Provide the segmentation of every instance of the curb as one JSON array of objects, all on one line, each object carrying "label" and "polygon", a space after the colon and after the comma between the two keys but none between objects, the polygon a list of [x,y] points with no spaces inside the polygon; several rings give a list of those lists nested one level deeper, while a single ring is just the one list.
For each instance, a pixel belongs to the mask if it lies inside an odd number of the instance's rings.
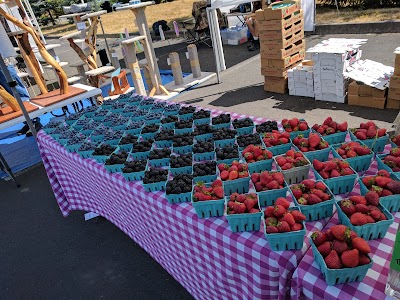
[{"label": "curb", "polygon": [[359,23],[342,23],[328,24],[316,25],[314,34],[318,35],[331,34],[369,34],[373,33],[377,34],[386,33],[400,33],[400,21],[380,21],[382,22]]}]

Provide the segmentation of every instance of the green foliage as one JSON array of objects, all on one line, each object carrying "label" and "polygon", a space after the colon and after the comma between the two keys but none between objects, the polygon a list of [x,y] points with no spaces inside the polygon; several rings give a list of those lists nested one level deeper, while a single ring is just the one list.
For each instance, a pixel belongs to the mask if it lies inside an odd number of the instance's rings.
[{"label": "green foliage", "polygon": [[[365,9],[372,8],[377,8],[396,7],[400,7],[400,0],[337,0],[339,7],[356,7]],[[335,0],[320,0],[319,3],[323,5],[335,6]]]}]

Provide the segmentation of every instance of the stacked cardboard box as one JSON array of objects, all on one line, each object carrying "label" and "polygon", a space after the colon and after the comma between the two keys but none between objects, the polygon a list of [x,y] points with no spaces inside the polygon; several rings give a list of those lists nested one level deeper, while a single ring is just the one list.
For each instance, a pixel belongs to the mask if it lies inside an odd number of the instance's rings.
[{"label": "stacked cardboard box", "polygon": [[388,96],[387,103],[387,108],[394,109],[400,109],[400,48],[397,48],[395,52],[396,57],[395,59],[394,74],[390,79]]},{"label": "stacked cardboard box", "polygon": [[313,61],[304,61],[298,65],[288,71],[288,80],[289,94],[297,96],[310,97],[314,98],[314,92],[313,69]]},{"label": "stacked cardboard box", "polygon": [[264,88],[267,91],[279,93],[286,93],[288,86],[288,70],[292,68],[304,59],[305,55],[304,25],[303,12],[299,2],[286,0],[272,5],[267,8],[256,12],[256,19],[259,25],[260,52],[261,62],[261,72],[265,79]]},{"label": "stacked cardboard box", "polygon": [[356,81],[352,81],[348,87],[348,104],[351,105],[370,107],[378,108],[382,109],[385,108],[386,96],[386,89],[382,90],[378,89],[372,87],[361,83],[357,83]]}]

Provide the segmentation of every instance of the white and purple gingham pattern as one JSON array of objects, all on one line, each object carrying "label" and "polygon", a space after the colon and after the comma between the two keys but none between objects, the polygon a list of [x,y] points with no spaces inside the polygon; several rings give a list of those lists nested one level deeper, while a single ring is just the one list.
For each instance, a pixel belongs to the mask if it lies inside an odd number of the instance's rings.
[{"label": "white and purple gingham pattern", "polygon": [[[307,235],[302,250],[276,252],[272,251],[263,235],[262,227],[258,232],[232,233],[225,218],[199,219],[190,203],[169,205],[162,192],[150,193],[145,192],[140,181],[128,182],[120,175],[108,173],[103,166],[90,159],[83,159],[76,154],[68,152],[52,138],[41,131],[38,135],[39,146],[46,171],[62,214],[66,217],[73,210],[91,211],[97,213],[112,222],[139,244],[197,299],[280,299],[295,298],[308,289],[302,287],[309,281],[302,282],[303,286],[297,287],[299,281],[298,272],[302,272],[303,256],[309,257],[310,251],[309,237],[312,231],[320,230],[327,225],[327,219],[307,223]],[[248,116],[231,113],[232,118],[240,118]],[[253,118],[256,124],[267,120],[262,118]],[[224,111],[211,110],[213,117]],[[376,172],[376,166],[371,170]],[[296,269],[295,277],[291,279]],[[316,273],[321,275],[317,268]],[[310,268],[314,267],[311,262]]]}]

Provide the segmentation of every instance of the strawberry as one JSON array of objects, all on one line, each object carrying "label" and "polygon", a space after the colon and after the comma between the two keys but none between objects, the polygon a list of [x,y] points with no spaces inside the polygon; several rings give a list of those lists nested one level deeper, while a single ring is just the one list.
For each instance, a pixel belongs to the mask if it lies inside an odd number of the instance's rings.
[{"label": "strawberry", "polygon": [[[377,176],[390,177],[390,173],[386,170],[382,169],[383,170],[379,170],[377,174]],[[400,155],[400,150],[399,153]],[[398,147],[397,149],[399,149]]]},{"label": "strawberry", "polygon": [[277,189],[279,189],[279,183],[275,180],[271,181],[265,186],[270,190]]},{"label": "strawberry", "polygon": [[341,173],[344,177],[346,175],[350,175],[354,174],[353,170],[350,168],[346,168],[342,170]]},{"label": "strawberry", "polygon": [[348,123],[346,121],[344,122],[339,124],[338,122],[337,126],[337,130],[342,132],[347,131],[348,127]]},{"label": "strawberry", "polygon": [[340,202],[340,206],[343,212],[347,215],[351,215],[355,213],[356,212],[355,207],[351,201],[352,200],[346,199]]},{"label": "strawberry", "polygon": [[375,223],[376,222],[373,217],[369,215],[365,215],[365,217],[367,224],[370,223]]},{"label": "strawberry", "polygon": [[369,192],[365,194],[365,198],[367,202],[367,204],[371,205],[378,206],[379,202],[379,196],[376,192],[372,191],[369,191]]},{"label": "strawberry", "polygon": [[373,185],[375,185],[375,177],[373,176],[366,176],[361,179],[364,185],[368,188],[372,186]]},{"label": "strawberry", "polygon": [[276,172],[272,173],[273,180],[274,179],[281,185],[285,184],[284,183],[284,177],[282,173],[279,172]]},{"label": "strawberry", "polygon": [[359,251],[356,249],[352,249],[354,250],[349,250],[342,253],[341,258],[342,263],[345,267],[352,268],[356,267],[359,263]]},{"label": "strawberry", "polygon": [[253,208],[251,209],[250,209],[249,213],[257,213],[261,211],[257,208]]},{"label": "strawberry", "polygon": [[371,153],[371,151],[368,147],[364,146],[358,146],[360,147],[355,147],[354,150],[359,156],[367,155]]},{"label": "strawberry", "polygon": [[353,248],[357,249],[360,253],[361,254],[367,254],[371,252],[371,249],[369,245],[363,238],[357,237],[352,240],[352,244]]},{"label": "strawberry", "polygon": [[291,231],[290,225],[285,221],[281,221],[279,222],[278,222],[277,226],[278,230],[280,233],[289,232]]},{"label": "strawberry", "polygon": [[326,194],[322,191],[318,189],[311,189],[310,193],[315,195],[319,197],[322,201],[323,200]]},{"label": "strawberry", "polygon": [[341,267],[341,262],[339,257],[336,251],[334,250],[332,250],[324,259],[324,260],[326,264],[329,269],[340,269]]},{"label": "strawberry", "polygon": [[275,208],[272,206],[268,206],[264,211],[264,216],[267,217],[274,217],[274,212]]},{"label": "strawberry", "polygon": [[308,203],[308,201],[304,198],[300,197],[297,201],[299,205],[307,205]]},{"label": "strawberry", "polygon": [[296,222],[293,216],[291,215],[293,214],[287,213],[279,220],[281,221],[285,221],[291,226],[293,226]]},{"label": "strawberry", "polygon": [[303,184],[306,188],[310,189],[313,189],[315,186],[315,182],[312,180],[306,179],[302,181],[301,184]]},{"label": "strawberry", "polygon": [[327,171],[331,171],[335,169],[336,169],[337,166],[335,162],[333,161],[329,161],[325,163],[325,165],[324,170]]},{"label": "strawberry", "polygon": [[340,172],[334,169],[333,169],[330,174],[331,179],[332,178],[339,177],[341,176]]},{"label": "strawberry", "polygon": [[351,224],[352,224],[356,226],[361,226],[367,224],[366,214],[365,216],[363,213],[357,212],[352,215],[351,214],[350,220]]},{"label": "strawberry", "polygon": [[239,193],[234,193],[230,195],[230,200],[232,201],[236,201],[239,195]]},{"label": "strawberry", "polygon": [[350,196],[349,198],[353,203],[358,204],[362,204],[366,205],[367,203],[367,202],[364,196],[358,195],[353,195],[355,196]]},{"label": "strawberry", "polygon": [[275,204],[277,205],[281,205],[286,209],[288,209],[290,207],[290,203],[286,198],[280,197],[276,199]]},{"label": "strawberry", "polygon": [[223,199],[224,197],[224,191],[222,187],[223,186],[218,186],[214,188],[213,191],[215,195],[218,199]]},{"label": "strawberry", "polygon": [[322,245],[317,246],[318,251],[320,252],[323,257],[325,257],[330,254],[330,253],[332,250],[332,243],[328,241],[326,241],[321,244]]},{"label": "strawberry", "polygon": [[335,225],[330,228],[330,230],[333,236],[337,239],[341,241],[343,241],[348,237],[350,233],[350,229],[344,225]]},{"label": "strawberry", "polygon": [[392,148],[390,151],[390,155],[397,157],[399,157],[400,155],[400,148]]},{"label": "strawberry", "polygon": [[288,123],[290,126],[292,128],[298,125],[299,123],[299,119],[297,118],[293,118],[289,120],[288,119]]},{"label": "strawberry", "polygon": [[[229,174],[228,180],[233,180],[238,179],[239,175],[237,171],[231,171]],[[222,177],[221,178],[222,180]]]},{"label": "strawberry", "polygon": [[392,180],[393,182],[393,179],[386,177],[380,176],[376,176],[375,179],[375,181],[378,186],[383,188],[386,187],[387,183],[391,182]]},{"label": "strawberry", "polygon": [[292,226],[291,227],[291,231],[298,231],[303,229],[303,228],[302,224],[298,223],[296,223]]},{"label": "strawberry", "polygon": [[286,210],[282,205],[275,205],[274,208],[274,216],[278,218],[282,217],[285,214]]},{"label": "strawberry", "polygon": [[375,220],[373,221],[377,222],[381,220],[381,212],[378,210],[372,210],[371,212],[370,210],[370,216]]},{"label": "strawberry", "polygon": [[299,188],[296,187],[298,186],[293,186],[292,185],[291,190],[295,198],[298,199],[302,197],[303,193],[301,189]]},{"label": "strawberry", "polygon": [[253,200],[254,199],[247,198],[244,201],[244,203],[248,211],[249,211],[258,203]]},{"label": "strawberry", "polygon": [[382,129],[378,129],[377,135],[379,136],[377,137],[381,137],[385,135],[386,133],[386,129],[384,128],[380,128]]},{"label": "strawberry", "polygon": [[232,201],[228,201],[227,205],[229,209],[230,210],[234,210],[234,203],[236,202]]},{"label": "strawberry", "polygon": [[398,181],[392,181],[387,184],[386,188],[394,194],[400,194],[400,182]]},{"label": "strawberry", "polygon": [[257,192],[263,191],[264,188],[261,182],[256,182],[254,185]]},{"label": "strawberry", "polygon": [[221,187],[223,185],[221,180],[217,179],[210,185],[213,187]]},{"label": "strawberry", "polygon": [[269,217],[265,219],[265,224],[268,226],[276,226],[278,222],[278,220],[274,217]]},{"label": "strawberry", "polygon": [[298,210],[295,210],[291,211],[291,213],[293,216],[296,222],[298,223],[306,220],[306,216],[299,211]]},{"label": "strawberry", "polygon": [[357,139],[362,140],[366,140],[367,138],[366,134],[362,132],[358,131],[356,133],[355,131],[355,135]]},{"label": "strawberry", "polygon": [[340,255],[344,252],[350,249],[345,241],[335,240],[333,242],[333,250],[334,250]]},{"label": "strawberry", "polygon": [[267,226],[266,228],[266,232],[270,234],[277,233],[279,233],[279,231],[277,227],[275,226]]},{"label": "strawberry", "polygon": [[318,181],[320,182],[316,182],[315,187],[315,188],[324,192],[325,192],[327,187],[326,186],[322,181]]},{"label": "strawberry", "polygon": [[332,117],[327,117],[323,123],[323,125],[328,125],[333,121]]},{"label": "strawberry", "polygon": [[379,196],[380,197],[382,195],[383,189],[384,188],[374,185],[369,189],[372,191],[376,192]]},{"label": "strawberry", "polygon": [[316,159],[314,159],[313,162],[313,166],[316,171],[322,171],[320,170],[324,169],[324,163]]},{"label": "strawberry", "polygon": [[246,195],[242,194],[240,194],[236,197],[236,201],[242,203],[244,203],[246,199]]},{"label": "strawberry", "polygon": [[220,173],[221,180],[225,181],[228,180],[229,176],[229,172],[225,170]]},{"label": "strawberry", "polygon": [[366,255],[360,254],[359,257],[359,264],[358,264],[359,266],[369,264],[370,262],[370,258]]},{"label": "strawberry", "polygon": [[315,148],[321,141],[321,136],[320,138],[319,134],[315,133],[310,133],[308,139],[309,145],[310,147],[314,147]]},{"label": "strawberry", "polygon": [[234,207],[235,212],[239,214],[245,213],[246,211],[246,205],[243,203],[239,202],[235,202]]},{"label": "strawberry", "polygon": [[218,163],[218,168],[220,172],[225,171],[223,170],[228,170],[229,166],[228,165],[224,163],[220,163],[219,165]]},{"label": "strawberry", "polygon": [[356,212],[358,212],[365,213],[365,214],[369,212],[369,209],[366,205],[362,204],[356,204],[355,207]]},{"label": "strawberry", "polygon": [[321,197],[320,199],[317,195],[313,194],[309,194],[308,202],[310,205],[317,204],[322,202]]},{"label": "strawberry", "polygon": [[316,231],[312,233],[311,238],[312,239],[314,243],[317,247],[323,243],[327,240],[326,234],[320,231]]},{"label": "strawberry", "polygon": [[383,189],[382,192],[381,197],[383,197],[393,195],[393,193],[387,189]]},{"label": "strawberry", "polygon": [[260,174],[258,173],[253,173],[251,176],[251,180],[254,184],[260,181]]},{"label": "strawberry", "polygon": [[299,124],[299,129],[300,131],[304,131],[308,129],[308,126],[306,122],[303,122]]}]

